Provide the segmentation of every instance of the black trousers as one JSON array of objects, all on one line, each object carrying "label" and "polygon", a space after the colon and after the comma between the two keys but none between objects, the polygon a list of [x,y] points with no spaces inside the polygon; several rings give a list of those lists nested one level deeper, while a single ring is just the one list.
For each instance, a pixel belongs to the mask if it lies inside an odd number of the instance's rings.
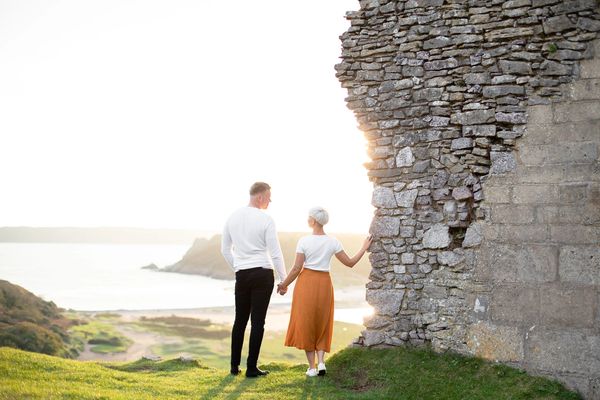
[{"label": "black trousers", "polygon": [[256,368],[264,333],[264,327],[267,310],[274,286],[274,277],[272,269],[262,268],[255,268],[236,272],[235,297],[235,320],[232,331],[231,350],[231,363],[232,369],[240,365],[242,348],[244,339],[244,335],[249,317],[251,317],[251,329],[249,341],[249,352],[247,360],[247,369],[252,369]]}]

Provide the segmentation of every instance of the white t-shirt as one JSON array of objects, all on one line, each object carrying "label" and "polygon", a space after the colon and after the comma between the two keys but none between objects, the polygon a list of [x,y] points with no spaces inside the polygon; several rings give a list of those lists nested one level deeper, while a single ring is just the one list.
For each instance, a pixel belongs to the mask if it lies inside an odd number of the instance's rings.
[{"label": "white t-shirt", "polygon": [[304,268],[306,268],[318,271],[329,271],[331,257],[344,249],[337,238],[326,235],[309,235],[301,238],[298,242],[296,252],[304,254],[305,258]]},{"label": "white t-shirt", "polygon": [[282,253],[276,232],[275,224],[271,216],[257,208],[248,206],[239,209],[230,216],[225,225],[222,236],[221,251],[227,262],[235,272],[258,267],[273,269],[273,264],[281,281],[285,279],[287,275]]}]

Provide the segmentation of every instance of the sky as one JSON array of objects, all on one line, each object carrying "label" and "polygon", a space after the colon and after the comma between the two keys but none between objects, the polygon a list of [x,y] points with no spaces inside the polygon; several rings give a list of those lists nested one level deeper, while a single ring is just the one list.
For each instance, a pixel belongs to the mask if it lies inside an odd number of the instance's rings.
[{"label": "sky", "polygon": [[358,0],[252,1],[64,0],[0,0],[0,226],[45,226],[179,228],[220,231],[229,213],[248,202],[248,189],[255,180],[271,183],[273,202],[268,210],[280,231],[305,231],[307,209],[318,204],[330,210],[329,232],[367,232],[374,211],[370,204],[372,187],[363,164],[367,160],[366,141],[344,99],[347,94],[336,79],[334,67],[342,51],[339,37],[348,27],[344,12],[358,9]]}]

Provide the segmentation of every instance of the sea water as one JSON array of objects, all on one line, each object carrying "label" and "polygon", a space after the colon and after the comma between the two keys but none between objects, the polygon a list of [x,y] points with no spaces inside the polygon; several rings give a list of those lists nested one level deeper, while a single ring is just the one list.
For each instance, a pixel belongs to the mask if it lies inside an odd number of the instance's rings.
[{"label": "sea water", "polygon": [[[177,262],[189,248],[189,245],[155,244],[92,244],[68,243],[0,243],[0,278],[20,286],[48,301],[53,301],[58,307],[83,311],[116,310],[151,310],[201,308],[230,306],[234,304],[234,281],[217,280],[197,275],[158,272],[140,268],[154,262],[159,268]],[[362,318],[371,311],[364,301],[364,289],[345,289],[336,290],[336,299],[349,303],[356,303],[358,307],[336,309],[336,320],[362,324]],[[285,296],[273,295],[271,302],[275,304],[289,304],[291,300],[291,291]]]}]

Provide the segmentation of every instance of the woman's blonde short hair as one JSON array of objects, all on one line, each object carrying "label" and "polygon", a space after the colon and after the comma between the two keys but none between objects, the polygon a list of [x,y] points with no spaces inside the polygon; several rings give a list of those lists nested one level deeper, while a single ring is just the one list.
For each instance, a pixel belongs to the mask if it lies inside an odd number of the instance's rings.
[{"label": "woman's blonde short hair", "polygon": [[322,207],[314,207],[309,210],[309,216],[313,218],[316,222],[323,226],[328,223],[329,219],[329,215],[327,211]]}]

